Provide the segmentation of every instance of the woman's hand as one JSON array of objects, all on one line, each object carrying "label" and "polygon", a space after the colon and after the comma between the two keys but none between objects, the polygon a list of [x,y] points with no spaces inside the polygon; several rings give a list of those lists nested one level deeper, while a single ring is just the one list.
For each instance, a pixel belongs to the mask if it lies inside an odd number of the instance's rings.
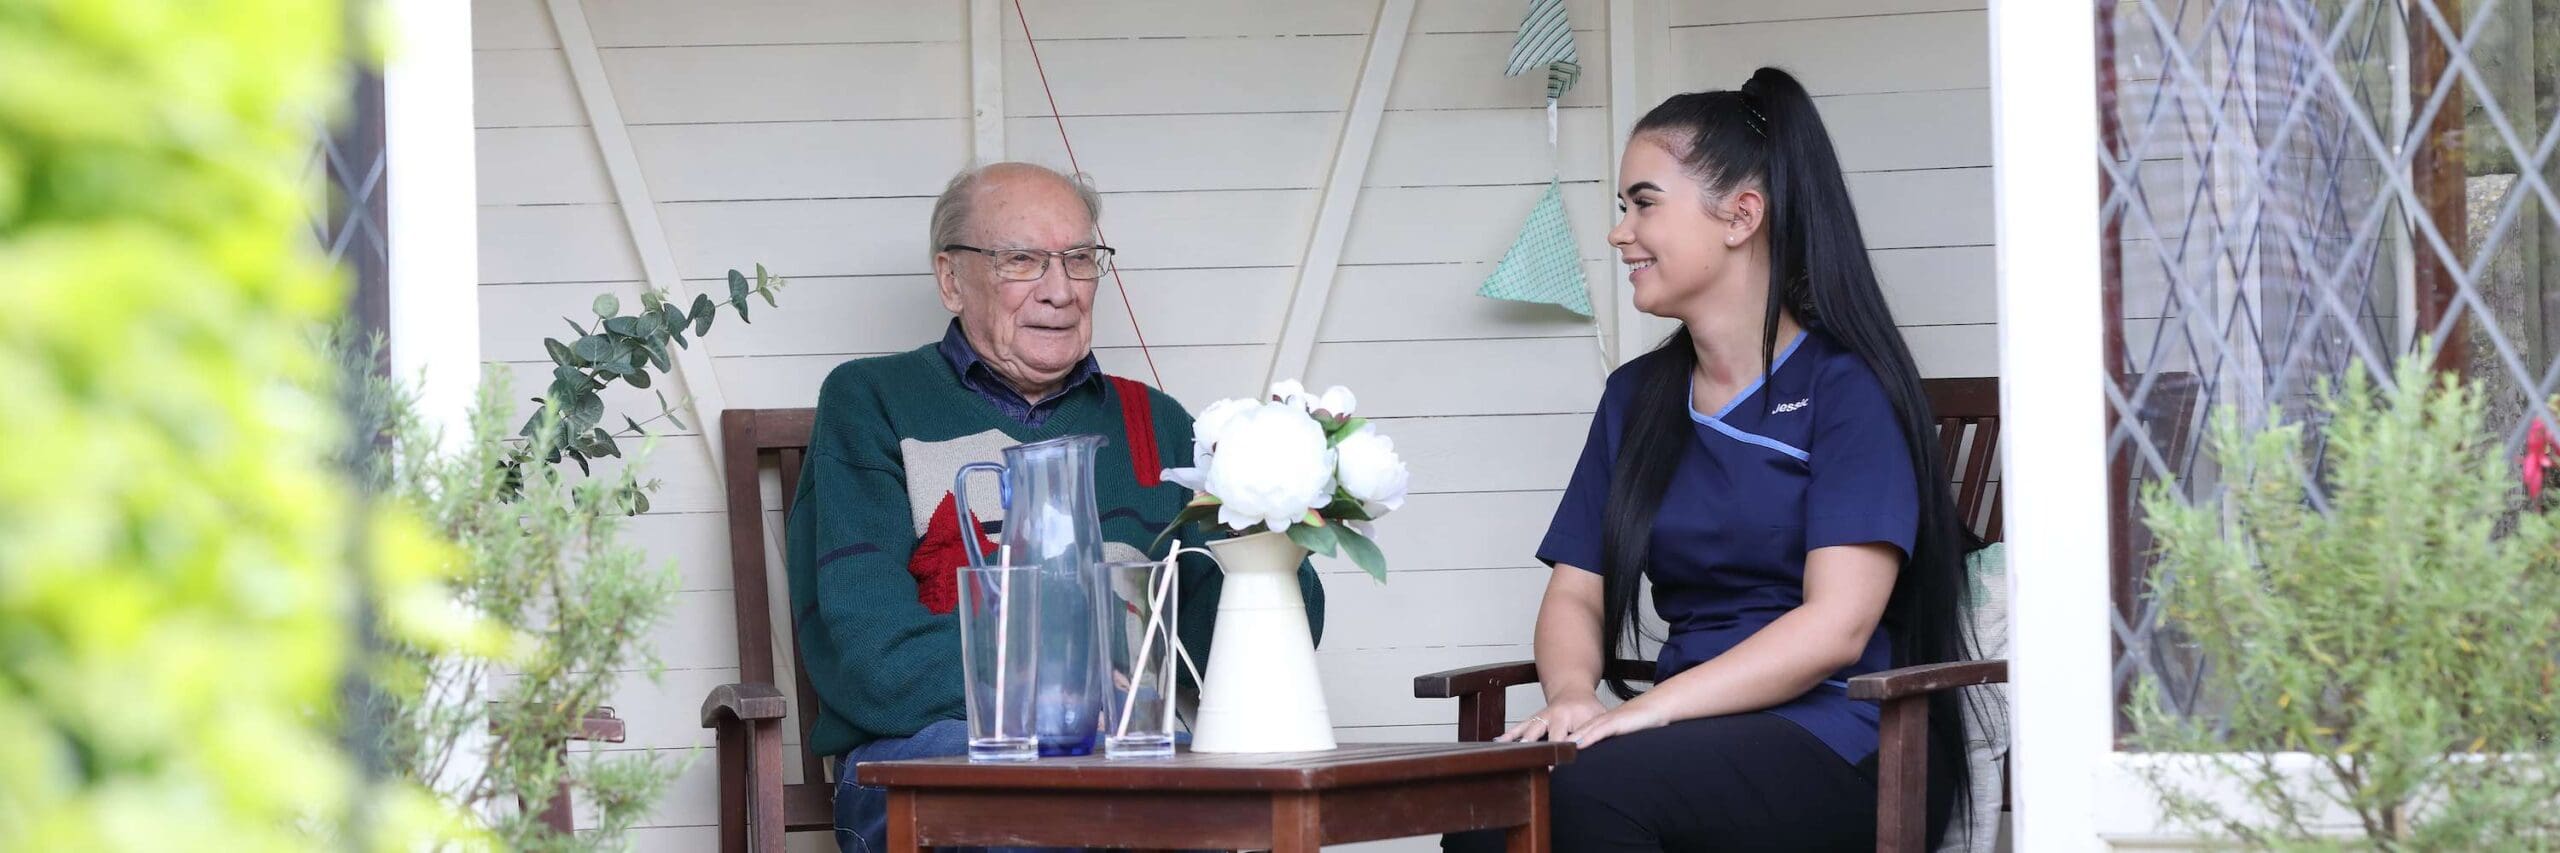
[{"label": "woman's hand", "polygon": [[1650,703],[1640,697],[1590,719],[1569,732],[1569,738],[1580,748],[1588,748],[1612,736],[1631,733],[1664,726],[1670,721]]},{"label": "woman's hand", "polygon": [[1496,738],[1496,742],[1526,742],[1544,740],[1568,740],[1589,721],[1606,715],[1606,711],[1592,691],[1584,691],[1558,699],[1551,699],[1546,707]]}]

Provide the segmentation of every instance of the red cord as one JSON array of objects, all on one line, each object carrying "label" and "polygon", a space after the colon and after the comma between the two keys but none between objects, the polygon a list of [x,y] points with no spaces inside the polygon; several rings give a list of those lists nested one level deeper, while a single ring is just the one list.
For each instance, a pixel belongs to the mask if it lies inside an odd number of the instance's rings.
[{"label": "red cord", "polygon": [[[1077,160],[1038,53],[1035,39],[1019,0],[1014,0],[1013,5],[1025,35],[1027,44],[1062,142],[1070,161],[1070,168],[1081,175],[1082,169]],[[1112,276],[1120,296],[1156,388],[1163,389],[1164,383],[1153,359],[1116,263],[1112,270]],[[1095,234],[1105,245],[1109,242],[1098,221]]]}]

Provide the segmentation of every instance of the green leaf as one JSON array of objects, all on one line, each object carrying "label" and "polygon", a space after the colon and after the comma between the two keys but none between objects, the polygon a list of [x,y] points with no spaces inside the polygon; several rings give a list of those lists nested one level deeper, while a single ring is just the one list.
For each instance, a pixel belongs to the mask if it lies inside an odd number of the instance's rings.
[{"label": "green leaf", "polygon": [[615,439],[603,428],[599,427],[593,430],[592,434],[593,446],[597,448],[596,455],[620,458],[621,453]]},{"label": "green leaf", "polygon": [[732,303],[737,311],[741,321],[751,323],[751,318],[749,308],[749,303],[743,298],[739,298]]},{"label": "green leaf", "polygon": [[1151,543],[1147,550],[1152,553],[1170,537],[1187,526],[1216,518],[1219,506],[1212,497],[1207,504],[1197,501],[1185,506]]},{"label": "green leaf", "polygon": [[609,360],[614,352],[609,339],[601,335],[585,335],[578,339],[571,351],[580,361],[580,367]]},{"label": "green leaf", "polygon": [[1320,512],[1323,517],[1336,520],[1355,520],[1364,521],[1373,520],[1367,513],[1362,502],[1346,495],[1339,496]]},{"label": "green leaf", "polygon": [[632,433],[642,435],[646,435],[645,431],[641,424],[628,415],[625,415],[626,424]]},{"label": "green leaf", "polygon": [[570,403],[564,414],[565,420],[571,431],[582,432],[592,427],[601,420],[604,413],[603,402],[598,395],[591,391],[577,395]]},{"label": "green leaf", "polygon": [[578,359],[574,353],[568,346],[553,338],[543,338],[543,345],[548,356],[555,364],[566,366],[583,366],[583,362]]},{"label": "green leaf", "polygon": [[689,324],[689,320],[682,309],[678,305],[668,304],[661,307],[662,324],[666,330],[672,334],[680,334]]},{"label": "green leaf", "polygon": [[1328,446],[1335,446],[1368,425],[1369,421],[1364,418],[1355,417],[1342,422],[1338,427],[1331,431],[1328,437]]},{"label": "green leaf", "polygon": [[694,333],[697,337],[706,335],[712,325],[717,309],[716,305],[708,294],[698,294],[691,310],[691,315],[694,326]]},{"label": "green leaf", "polygon": [[672,370],[671,359],[664,344],[653,340],[646,343],[645,350],[652,362],[659,371],[664,372]]},{"label": "green leaf", "polygon": [[588,330],[584,327],[579,325],[576,321],[563,317],[562,319],[581,337],[589,335]]},{"label": "green leaf", "polygon": [[647,371],[636,371],[623,378],[633,387],[646,389],[650,387],[651,380]]},{"label": "green leaf", "polygon": [[746,278],[741,272],[735,269],[730,269],[727,278],[730,300],[734,302],[742,302],[750,291],[750,287]]},{"label": "green leaf", "polygon": [[[517,434],[520,436],[529,438],[536,435],[544,418],[543,410],[537,409],[527,420]],[[539,400],[535,402],[543,402]]]},{"label": "green leaf", "polygon": [[595,298],[591,307],[596,315],[603,318],[610,318],[619,313],[620,303],[617,297],[611,293],[602,293]]},{"label": "green leaf", "polygon": [[674,406],[667,401],[662,392],[655,392],[661,411],[677,429],[689,429],[678,415]]},{"label": "green leaf", "polygon": [[1287,534],[1292,541],[1312,552],[1332,557],[1337,553],[1338,537],[1336,525],[1319,526],[1304,524],[1295,524],[1290,527]]},{"label": "green leaf", "polygon": [[633,508],[631,514],[635,515],[644,514],[650,511],[650,504],[646,491],[635,488],[630,493]]},{"label": "green leaf", "polygon": [[576,462],[583,475],[592,475],[592,471],[585,455],[573,451],[566,454]]},{"label": "green leaf", "polygon": [[1346,556],[1380,583],[1386,581],[1386,567],[1383,554],[1375,542],[1346,525],[1333,525],[1337,539]]},{"label": "green leaf", "polygon": [[638,317],[623,316],[607,319],[604,323],[605,329],[615,335],[627,337],[642,337],[642,326]]}]

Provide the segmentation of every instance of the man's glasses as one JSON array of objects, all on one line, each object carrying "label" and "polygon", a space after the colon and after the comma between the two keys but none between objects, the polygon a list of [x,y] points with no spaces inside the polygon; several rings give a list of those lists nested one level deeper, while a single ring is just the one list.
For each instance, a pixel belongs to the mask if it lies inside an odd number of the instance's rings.
[{"label": "man's glasses", "polygon": [[1080,247],[1055,252],[1026,248],[986,249],[958,244],[946,244],[940,248],[944,252],[963,251],[985,255],[991,258],[998,276],[1007,281],[1035,281],[1045,276],[1052,257],[1061,259],[1066,277],[1077,280],[1096,280],[1110,271],[1114,250],[1107,246]]}]

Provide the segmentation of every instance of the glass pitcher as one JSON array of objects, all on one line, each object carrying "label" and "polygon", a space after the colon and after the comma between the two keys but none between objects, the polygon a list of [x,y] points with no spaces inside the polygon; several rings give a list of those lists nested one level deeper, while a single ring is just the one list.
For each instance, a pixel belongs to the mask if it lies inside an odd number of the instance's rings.
[{"label": "glass pitcher", "polygon": [[1086,755],[1094,751],[1108,694],[1107,670],[1096,635],[1095,590],[1104,554],[1095,494],[1095,462],[1105,439],[1097,435],[1076,435],[1006,448],[1003,463],[981,462],[963,466],[955,475],[954,494],[961,519],[975,519],[968,505],[967,479],[975,472],[997,472],[1004,515],[998,555],[982,554],[976,534],[960,537],[972,566],[987,566],[991,557],[999,563],[1036,570],[1038,593],[1036,733],[1040,755]]}]

